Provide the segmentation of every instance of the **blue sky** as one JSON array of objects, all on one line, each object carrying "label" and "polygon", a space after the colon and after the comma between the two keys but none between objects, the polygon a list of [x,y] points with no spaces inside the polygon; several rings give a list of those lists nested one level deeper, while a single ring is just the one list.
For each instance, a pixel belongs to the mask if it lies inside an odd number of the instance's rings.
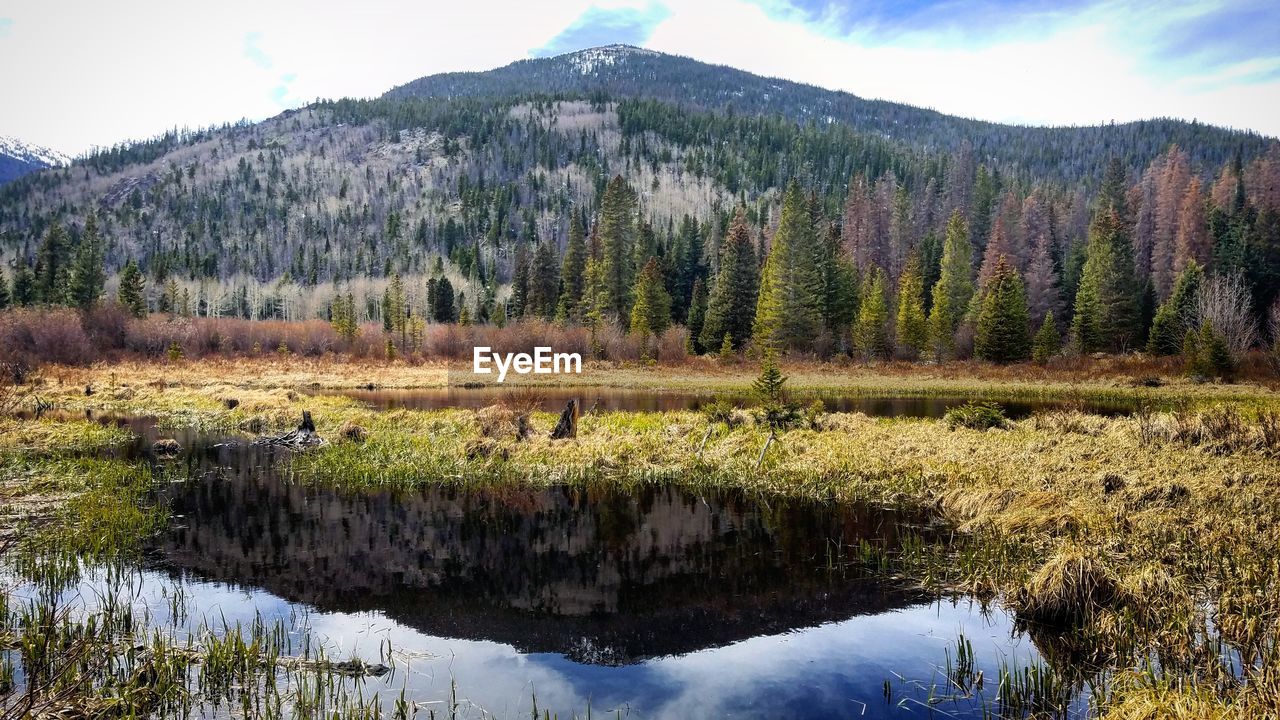
[{"label": "blue sky", "polygon": [[832,88],[995,121],[1037,124],[1086,124],[1170,116],[1280,134],[1280,3],[1249,0],[1076,0],[980,1],[936,0],[558,0],[554,2],[491,0],[485,3],[315,0],[262,3],[234,0],[203,6],[157,0],[121,0],[111,3],[0,0],[0,89],[6,108],[0,115],[0,133],[74,153],[171,129],[266,117],[319,97],[372,96],[427,73],[494,68],[515,60],[622,42]]}]

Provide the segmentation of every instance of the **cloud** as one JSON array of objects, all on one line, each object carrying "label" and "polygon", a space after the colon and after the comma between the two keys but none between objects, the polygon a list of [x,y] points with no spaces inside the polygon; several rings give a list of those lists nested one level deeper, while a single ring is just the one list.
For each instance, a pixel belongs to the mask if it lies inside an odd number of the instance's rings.
[{"label": "cloud", "polygon": [[260,32],[251,32],[245,34],[243,54],[249,61],[261,68],[268,70],[272,68],[272,59],[261,49],[260,44],[263,34]]},{"label": "cloud", "polygon": [[908,47],[968,51],[993,48],[1009,42],[1048,42],[1061,33],[1088,26],[1104,28],[1109,42],[1142,63],[1144,70],[1156,76],[1194,73],[1231,64],[1280,56],[1280,5],[1270,0],[1170,0],[1161,3],[1113,2],[1106,0],[974,0],[966,3],[952,0],[752,0],[779,22],[799,22],[824,35],[866,47]]},{"label": "cloud", "polygon": [[855,35],[865,44],[885,45],[927,38],[931,47],[979,47],[994,44],[1010,34],[1026,35],[1043,31],[1046,25],[1071,14],[1097,0],[973,0],[965,3],[952,0],[850,0],[843,2],[828,0],[753,0],[778,20],[804,22],[829,35],[840,38]]},{"label": "cloud", "polygon": [[[1242,4],[1201,5],[1191,6],[1188,12],[1172,13],[1170,18],[1152,38],[1150,59],[1153,65],[1167,68],[1171,65],[1187,71],[1217,69],[1226,66],[1263,61],[1280,61],[1280,5],[1273,2],[1259,3],[1247,2]],[[1260,82],[1278,77],[1274,68],[1268,72],[1254,75],[1252,81]]]},{"label": "cloud", "polygon": [[[1065,0],[1065,6],[1048,0],[903,0],[564,0],[553,3],[495,0],[482,4],[367,0],[354,6],[341,0],[224,0],[217,10],[163,0],[98,3],[46,0],[6,4],[0,24],[0,67],[28,67],[33,56],[44,60],[26,72],[0,73],[0,95],[6,102],[0,132],[75,154],[91,147],[151,136],[169,129],[267,117],[316,98],[370,97],[429,73],[491,69],[531,55],[553,54],[605,43],[630,43],[769,75],[984,119],[1042,124],[1084,124],[1167,116],[1253,129],[1280,136],[1280,42],[1280,11],[1264,0]],[[48,38],[58,38],[62,52],[48,53]]]},{"label": "cloud", "polygon": [[[44,0],[38,3],[7,3],[2,13],[13,21],[9,35],[0,39],[0,68],[29,67],[29,71],[0,73],[0,95],[7,105],[0,117],[0,132],[74,154],[128,140],[147,138],[176,127],[197,127],[272,116],[289,106],[323,97],[370,97],[426,74],[459,70],[483,70],[507,64],[555,37],[591,7],[590,0],[536,3],[519,0],[494,0],[484,3],[436,3],[369,0],[354,5],[343,0],[282,0],[265,4],[251,0],[224,0],[217,8],[160,0],[132,0],[116,3],[82,3],[75,0]],[[49,53],[49,38],[57,38],[61,52]]]},{"label": "cloud", "polygon": [[298,77],[295,73],[286,73],[280,76],[280,84],[272,88],[271,93],[271,97],[282,109],[287,108],[301,104],[302,100],[291,96],[291,87]]},{"label": "cloud", "polygon": [[[906,9],[894,7],[876,14],[874,5],[797,4],[805,0],[704,0],[696,4],[672,5],[673,14],[656,28],[646,46],[653,49],[692,55],[699,59],[850,92],[865,97],[897,101],[958,115],[996,121],[1044,125],[1080,125],[1163,117],[1175,117],[1280,135],[1280,80],[1271,75],[1277,66],[1263,52],[1247,61],[1214,65],[1154,60],[1164,32],[1238,6],[1203,0],[1155,5],[1138,2],[1091,2],[1064,13],[1033,2],[1029,9],[1007,8],[1008,17],[999,18],[999,4],[978,4],[971,15],[957,14],[956,3],[909,2]],[[984,21],[992,28],[979,40],[965,39]]]},{"label": "cloud", "polygon": [[641,45],[647,41],[656,26],[672,14],[664,5],[652,4],[643,8],[625,7],[612,8],[590,7],[568,27],[543,46],[529,51],[532,56],[539,57],[553,56],[586,48],[612,44]]}]

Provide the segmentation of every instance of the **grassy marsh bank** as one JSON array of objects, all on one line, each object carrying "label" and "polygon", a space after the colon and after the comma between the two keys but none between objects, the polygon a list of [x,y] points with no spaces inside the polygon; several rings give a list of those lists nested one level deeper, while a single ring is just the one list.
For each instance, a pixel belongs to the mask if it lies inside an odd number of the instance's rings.
[{"label": "grassy marsh bank", "polygon": [[[791,375],[797,389],[918,393],[967,391],[977,397],[1019,397],[1018,393],[1135,394],[1175,408],[1110,419],[1065,410],[1039,414],[1000,430],[978,431],[925,419],[876,419],[854,414],[826,414],[809,427],[781,432],[760,461],[770,431],[738,412],[733,426],[694,412],[584,414],[575,440],[550,441],[555,415],[533,411],[527,439],[515,437],[529,398],[517,389],[503,406],[485,410],[375,411],[322,391],[357,386],[374,371],[377,384],[426,382],[442,369],[382,366],[310,366],[275,360],[49,370],[43,394],[67,412],[129,412],[159,416],[162,426],[219,428],[245,435],[290,427],[307,408],[330,445],[292,458],[294,480],[335,486],[351,492],[406,489],[422,484],[678,483],[692,488],[739,488],[766,497],[800,497],[932,510],[957,530],[956,541],[944,547],[926,544],[883,562],[926,586],[997,596],[1018,610],[1052,667],[1064,673],[1106,673],[1110,717],[1266,717],[1280,714],[1280,587],[1280,432],[1272,392],[1257,386],[1194,385],[1181,380],[1138,390],[1128,376],[1044,384],[1017,378],[982,380],[926,375],[800,368]],[[72,550],[93,553],[126,546],[160,521],[145,508],[145,489],[155,478],[145,464],[88,457],[129,441],[126,431],[91,420],[0,420],[0,452],[7,500],[41,498],[46,529]],[[751,383],[748,367],[671,378],[670,369],[622,368],[616,381],[638,387],[742,389]],[[349,440],[353,424],[364,429],[364,441]],[[71,541],[95,537],[102,542],[83,546]]]},{"label": "grassy marsh bank", "polygon": [[998,596],[1017,609],[1051,663],[1062,673],[1105,678],[1112,713],[1119,717],[1158,716],[1167,711],[1186,717],[1267,717],[1280,712],[1280,655],[1276,642],[1280,619],[1275,552],[1280,540],[1280,438],[1273,413],[1220,407],[1198,412],[1144,413],[1128,418],[1104,418],[1069,412],[1046,413],[999,430],[949,429],[945,422],[828,414],[816,428],[785,432],[755,468],[769,431],[758,426],[715,427],[699,456],[707,419],[696,413],[617,413],[584,417],[576,441],[546,440],[554,415],[534,413],[532,436],[519,442],[501,412],[435,411],[355,412],[344,419],[367,428],[366,442],[340,442],[294,461],[295,478],[304,482],[336,482],[347,489],[400,488],[422,483],[676,482],[696,487],[729,486],[772,496],[794,496],[934,509],[961,533],[946,550],[922,544],[918,552],[890,559],[897,570],[930,586]]},{"label": "grassy marsh bank", "polygon": [[[1199,403],[1223,401],[1280,406],[1280,378],[1260,371],[1235,384],[1192,382],[1177,363],[1134,356],[1081,361],[1049,367],[1029,365],[1000,366],[977,362],[953,362],[940,365],[905,363],[852,364],[805,362],[787,363],[788,387],[797,392],[897,396],[966,396],[995,400],[1043,399],[1132,401],[1137,396],[1167,402]],[[255,359],[209,359],[171,362],[125,362],[85,367],[52,366],[44,374],[43,394],[74,407],[115,403],[158,411],[189,396],[192,403],[204,398],[210,407],[227,394],[281,391],[313,392],[326,390],[443,388],[450,384],[450,370],[466,369],[462,364],[349,361],[266,355]],[[510,376],[506,386],[584,386],[660,391],[748,392],[759,368],[748,362],[724,363],[700,357],[675,367],[589,361],[580,375]],[[89,385],[109,393],[85,399],[82,391]]]}]

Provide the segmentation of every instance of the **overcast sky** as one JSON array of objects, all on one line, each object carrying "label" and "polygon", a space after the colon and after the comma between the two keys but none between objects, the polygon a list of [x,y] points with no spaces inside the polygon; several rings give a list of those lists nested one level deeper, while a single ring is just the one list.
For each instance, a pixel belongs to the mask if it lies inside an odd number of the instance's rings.
[{"label": "overcast sky", "polygon": [[512,0],[417,2],[384,0],[295,2],[232,0],[197,4],[174,0],[59,1],[55,0],[0,1],[0,133],[75,154],[100,145],[147,137],[174,127],[198,127],[246,118],[261,119],[320,97],[371,96],[423,75],[446,71],[487,69],[521,59],[621,41],[812,84],[994,121],[1042,124],[1086,124],[1170,116],[1280,135],[1280,2],[1068,0],[1030,2],[935,0],[825,2],[821,0]]}]

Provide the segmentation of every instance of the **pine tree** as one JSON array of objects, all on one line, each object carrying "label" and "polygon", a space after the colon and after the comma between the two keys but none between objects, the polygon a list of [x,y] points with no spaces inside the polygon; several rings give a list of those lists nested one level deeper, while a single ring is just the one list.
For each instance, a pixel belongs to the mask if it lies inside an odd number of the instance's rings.
[{"label": "pine tree", "polygon": [[629,292],[635,275],[634,260],[634,248],[637,232],[635,194],[620,175],[616,175],[609,183],[602,198],[599,228],[601,248],[600,263],[605,309],[620,319],[627,318],[630,303]]},{"label": "pine tree", "polygon": [[948,223],[944,243],[939,278],[932,290],[932,304],[928,322],[930,349],[936,360],[942,361],[953,353],[955,332],[970,303],[974,290],[972,276],[972,248],[961,212],[955,210]]},{"label": "pine tree", "polygon": [[689,334],[688,341],[694,354],[701,354],[705,349],[699,340],[704,325],[708,302],[707,292],[701,278],[696,278],[694,282],[686,325]]},{"label": "pine tree", "polygon": [[86,219],[74,257],[69,279],[68,298],[73,304],[85,311],[91,308],[102,298],[106,278],[102,242],[98,232],[96,216],[91,212]]},{"label": "pine tree", "polygon": [[1012,255],[1011,246],[1003,217],[997,217],[989,239],[985,248],[977,279],[978,294],[982,295],[982,290],[994,274],[996,266],[1003,259],[1007,261]]},{"label": "pine tree", "polygon": [[70,258],[69,243],[65,232],[60,224],[55,223],[48,230],[37,254],[35,269],[35,301],[48,305],[65,304],[67,298]]},{"label": "pine tree", "polygon": [[873,266],[864,281],[860,297],[859,312],[853,328],[853,340],[856,351],[866,360],[887,356],[889,351],[888,323],[888,311],[886,299],[886,286],[884,273],[879,267]]},{"label": "pine tree", "polygon": [[741,349],[750,337],[758,289],[758,266],[743,210],[739,209],[730,227],[729,233],[721,248],[720,269],[713,281],[700,339],[703,348],[715,348],[727,335],[735,348]]},{"label": "pine tree", "polygon": [[431,315],[433,321],[437,323],[451,323],[456,321],[458,317],[455,307],[454,289],[447,277],[440,277],[437,282],[432,300]]},{"label": "pine tree", "polygon": [[808,351],[821,330],[822,312],[820,278],[814,265],[815,253],[813,233],[804,197],[797,183],[793,181],[786,192],[778,228],[763,271],[753,330],[754,339],[764,349]]},{"label": "pine tree", "polygon": [[1187,154],[1175,145],[1170,147],[1161,163],[1152,165],[1152,170],[1156,172],[1151,225],[1151,275],[1158,297],[1162,299],[1167,297],[1171,290],[1176,274],[1177,258],[1177,238],[1180,216],[1190,184],[1200,182],[1193,179]]},{"label": "pine tree", "polygon": [[1211,250],[1209,242],[1205,202],[1201,195],[1199,180],[1193,180],[1189,182],[1180,207],[1174,241],[1175,254],[1171,272],[1179,274],[1191,263],[1198,263],[1202,265],[1210,260]]},{"label": "pine tree", "polygon": [[354,297],[349,293],[345,296],[340,294],[335,296],[331,302],[330,315],[331,323],[336,333],[348,343],[352,342],[358,334]]},{"label": "pine tree", "polygon": [[841,245],[841,235],[834,224],[829,224],[824,235],[820,236],[819,252],[816,264],[820,279],[822,306],[822,323],[826,330],[832,333],[843,348],[844,341],[857,313],[858,287],[857,269]]},{"label": "pine tree", "polygon": [[665,287],[660,267],[656,258],[651,257],[637,278],[636,284],[631,294],[635,299],[630,320],[630,331],[643,336],[662,333],[670,326],[670,312],[671,298]]},{"label": "pine tree", "polygon": [[1085,283],[1082,276],[1082,281],[1076,293],[1070,334],[1072,345],[1076,351],[1084,353],[1096,351],[1106,345],[1102,327],[1102,312],[1097,283]]},{"label": "pine tree", "polygon": [[562,290],[556,315],[559,319],[566,322],[582,322],[581,307],[584,292],[587,252],[582,224],[578,212],[572,212],[569,234],[561,271]]},{"label": "pine tree", "polygon": [[0,310],[8,308],[13,302],[9,289],[8,283],[2,271],[0,273]]},{"label": "pine tree", "polygon": [[896,343],[899,354],[910,359],[917,358],[927,345],[928,329],[923,303],[923,284],[919,256],[913,253],[908,260],[898,284],[898,294],[896,328]]},{"label": "pine tree", "polygon": [[1026,275],[1026,289],[1028,309],[1033,325],[1039,325],[1046,317],[1061,313],[1061,297],[1049,237],[1043,234],[1035,241]]},{"label": "pine tree", "polygon": [[400,275],[395,273],[384,295],[384,330],[391,333],[401,334],[402,347],[407,341],[407,326],[408,312],[407,301],[404,283]]},{"label": "pine tree", "polygon": [[1029,320],[1023,284],[1016,270],[1010,266],[1006,258],[1001,257],[983,289],[983,300],[976,327],[975,354],[979,358],[998,363],[1007,363],[1025,360],[1030,354]]},{"label": "pine tree", "polygon": [[703,234],[696,220],[686,215],[682,220],[671,252],[674,274],[671,292],[673,300],[673,311],[676,317],[682,320],[686,317],[691,300],[694,283],[706,273],[702,258],[704,245]]},{"label": "pine tree", "polygon": [[1060,336],[1052,313],[1047,313],[1039,329],[1033,339],[1032,356],[1033,361],[1039,364],[1044,364],[1058,352],[1060,345]]},{"label": "pine tree", "polygon": [[984,250],[990,238],[992,219],[1000,189],[1000,181],[998,175],[990,170],[984,165],[979,165],[974,182],[972,211],[967,227],[967,231],[973,245],[980,250]]},{"label": "pine tree", "polygon": [[932,289],[939,279],[943,248],[942,236],[933,229],[929,229],[924,235],[917,248],[917,253],[920,263],[927,312],[932,306]]},{"label": "pine tree", "polygon": [[1157,309],[1148,338],[1147,353],[1154,355],[1174,355],[1180,353],[1182,341],[1189,326],[1197,295],[1204,279],[1204,274],[1200,265],[1193,261],[1179,274],[1171,294]]},{"label": "pine tree", "polygon": [[35,277],[29,265],[20,261],[13,277],[13,302],[15,306],[26,307],[37,303],[37,293]]},{"label": "pine tree", "polygon": [[1128,215],[1126,186],[1127,182],[1124,164],[1119,157],[1112,156],[1105,171],[1097,200],[1097,212],[1102,213],[1112,213],[1123,222],[1127,221]]},{"label": "pine tree", "polygon": [[542,242],[535,251],[529,275],[528,314],[543,318],[550,319],[556,311],[557,298],[560,293],[560,265],[553,242]]},{"label": "pine tree", "polygon": [[1091,226],[1086,259],[1077,293],[1071,338],[1080,352],[1093,352],[1106,349],[1119,350],[1139,339],[1139,288],[1135,278],[1131,247],[1126,229],[1118,213],[1112,209],[1097,213]]},{"label": "pine tree", "polygon": [[785,385],[787,378],[781,372],[777,362],[777,354],[767,351],[761,361],[761,373],[753,382],[753,391],[763,404],[775,406],[781,405],[785,398]]},{"label": "pine tree", "polygon": [[529,304],[530,282],[530,261],[525,247],[522,243],[517,249],[513,263],[511,296],[508,302],[508,316],[513,319],[522,317],[526,314]]},{"label": "pine tree", "polygon": [[147,314],[147,306],[145,298],[145,280],[135,261],[131,258],[126,264],[121,272],[119,286],[117,293],[117,300],[133,316],[137,318],[144,318]]},{"label": "pine tree", "polygon": [[167,281],[164,290],[161,294],[159,305],[160,311],[172,316],[178,314],[180,310],[180,303],[179,290],[175,279],[171,277]]},{"label": "pine tree", "polygon": [[735,357],[735,353],[731,335],[726,332],[722,340],[719,352],[719,360],[726,362],[730,361]]}]

